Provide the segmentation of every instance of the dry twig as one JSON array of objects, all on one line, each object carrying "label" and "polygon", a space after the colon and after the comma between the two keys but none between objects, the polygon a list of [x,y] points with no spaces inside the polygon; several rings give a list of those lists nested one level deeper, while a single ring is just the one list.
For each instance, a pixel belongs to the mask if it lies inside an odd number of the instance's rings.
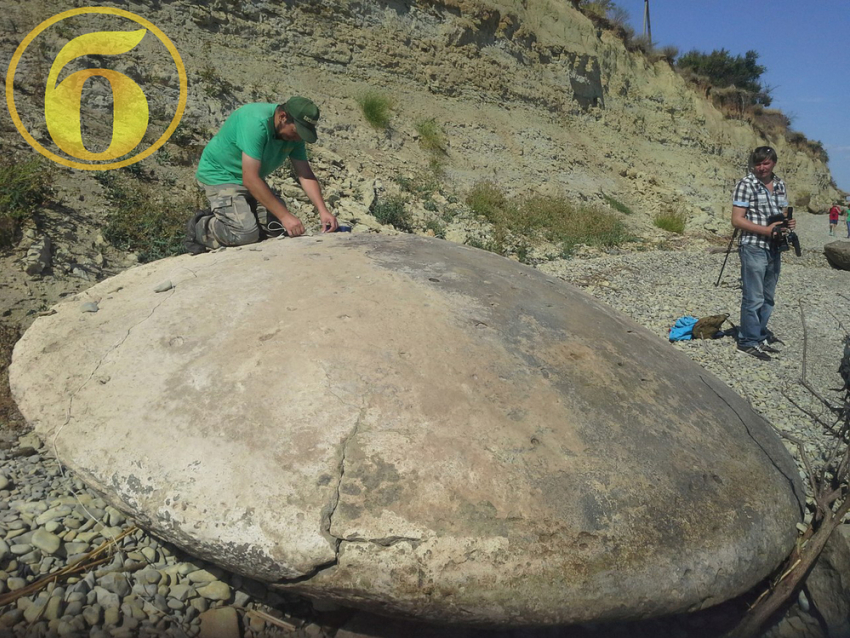
[{"label": "dry twig", "polygon": [[253,616],[278,627],[292,632],[297,630],[298,626],[290,622],[275,617],[269,614],[259,610],[254,609],[246,612],[246,616],[250,617]]},{"label": "dry twig", "polygon": [[[801,304],[800,311],[803,328],[803,352],[800,383],[827,408],[837,416],[837,423],[830,425],[791,399],[787,393],[783,393],[795,406],[821,426],[834,437],[835,442],[822,467],[816,471],[809,458],[802,441],[786,433],[781,433],[783,437],[795,444],[802,462],[805,467],[816,508],[812,521],[783,567],[780,575],[752,606],[737,627],[727,634],[725,638],[751,638],[758,635],[766,621],[790,601],[795,599],[833,532],[850,510],[850,448],[847,443],[850,430],[850,384],[845,384],[843,406],[834,406],[815,391],[806,378],[808,345],[805,315]],[[845,350],[840,369],[850,369],[850,346]]]},{"label": "dry twig", "polygon": [[45,588],[49,583],[58,581],[90,569],[108,561],[111,557],[111,551],[107,556],[98,557],[108,550],[112,550],[115,545],[126,536],[135,532],[139,529],[134,526],[129,528],[116,537],[103,542],[99,547],[86,554],[78,561],[40,579],[23,588],[8,593],[0,597],[0,607],[7,605],[24,596],[28,596]]}]

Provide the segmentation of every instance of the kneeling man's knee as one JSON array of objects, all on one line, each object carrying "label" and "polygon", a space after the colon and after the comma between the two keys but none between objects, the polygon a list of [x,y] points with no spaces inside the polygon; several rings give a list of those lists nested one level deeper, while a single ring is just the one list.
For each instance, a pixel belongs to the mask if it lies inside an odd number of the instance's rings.
[{"label": "kneeling man's knee", "polygon": [[255,225],[253,228],[244,230],[240,232],[236,232],[232,233],[231,239],[233,243],[230,245],[237,246],[250,244],[259,242],[260,237],[259,228]]}]

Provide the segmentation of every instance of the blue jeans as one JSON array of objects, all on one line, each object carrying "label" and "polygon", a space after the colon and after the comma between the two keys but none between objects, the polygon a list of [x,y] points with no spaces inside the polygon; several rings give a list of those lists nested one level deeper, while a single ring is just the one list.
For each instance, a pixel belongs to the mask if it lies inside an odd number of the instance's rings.
[{"label": "blue jeans", "polygon": [[774,295],[780,272],[781,253],[776,250],[747,245],[742,245],[739,249],[741,265],[741,277],[743,286],[739,335],[739,346],[744,347],[756,346],[768,337],[767,325],[774,307]]}]

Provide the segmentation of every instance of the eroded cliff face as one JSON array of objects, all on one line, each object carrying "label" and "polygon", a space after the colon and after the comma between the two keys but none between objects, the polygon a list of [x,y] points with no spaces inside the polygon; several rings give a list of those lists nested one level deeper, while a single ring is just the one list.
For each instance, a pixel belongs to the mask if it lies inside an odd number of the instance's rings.
[{"label": "eroded cliff face", "polygon": [[[599,29],[567,2],[432,0],[390,2],[342,0],[272,2],[264,0],[200,2],[144,0],[122,6],[152,21],[171,38],[185,61],[189,82],[189,98],[183,124],[197,131],[194,142],[199,149],[235,107],[249,101],[282,101],[292,94],[309,95],[322,107],[319,143],[313,157],[330,159],[331,168],[319,177],[338,190],[343,202],[362,190],[359,179],[383,179],[427,169],[429,157],[416,141],[415,122],[432,118],[447,133],[444,177],[458,194],[479,180],[490,179],[512,193],[561,192],[580,201],[603,202],[603,194],[621,200],[637,213],[629,219],[636,228],[651,228],[651,218],[659,212],[684,211],[689,217],[689,230],[727,231],[732,187],[743,174],[750,149],[763,144],[775,145],[781,158],[777,172],[786,179],[793,204],[821,211],[838,196],[826,165],[780,140],[765,140],[746,122],[727,119],[663,61],[653,63],[641,54],[628,52],[616,35]],[[133,63],[113,62],[131,76],[166,97],[176,93],[176,72],[137,55]],[[73,6],[69,1],[8,6],[20,33],[2,43],[5,58],[28,30],[46,17]],[[366,124],[355,100],[368,89],[378,89],[396,102],[390,130],[377,132]],[[29,123],[37,128],[41,110],[34,102]],[[177,177],[191,187],[191,167]],[[19,100],[35,100],[37,86]],[[61,34],[52,46],[62,46]]]},{"label": "eroded cliff face", "polygon": [[[727,119],[663,61],[651,63],[643,55],[628,52],[613,34],[600,30],[567,3],[527,3],[420,2],[297,2],[279,6],[264,2],[244,3],[238,12],[223,6],[188,6],[193,28],[187,25],[186,38],[208,40],[217,52],[214,62],[224,77],[244,83],[278,81],[281,89],[313,95],[326,112],[324,143],[344,157],[359,157],[377,173],[424,161],[411,135],[413,121],[432,116],[449,135],[447,176],[463,185],[487,178],[513,190],[558,191],[595,202],[604,193],[623,201],[646,218],[663,211],[686,210],[692,229],[726,230],[732,187],[745,171],[746,157],[754,146],[774,144],[781,158],[777,172],[786,179],[793,202],[819,211],[838,195],[826,165],[779,139],[764,140],[747,122]],[[365,129],[353,98],[368,87],[377,87],[397,100],[393,128],[385,139]],[[186,5],[174,4],[168,9],[181,14]],[[275,60],[271,68],[260,60]]]}]

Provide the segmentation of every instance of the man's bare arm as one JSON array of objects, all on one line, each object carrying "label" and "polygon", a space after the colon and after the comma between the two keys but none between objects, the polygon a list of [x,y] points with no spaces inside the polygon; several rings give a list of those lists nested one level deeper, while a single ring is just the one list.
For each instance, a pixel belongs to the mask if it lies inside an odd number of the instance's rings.
[{"label": "man's bare arm", "polygon": [[304,227],[300,220],[288,210],[286,206],[271,190],[259,174],[260,166],[260,161],[242,153],[242,174],[243,184],[256,199],[261,204],[273,215],[278,219],[290,237],[295,237],[304,234]]},{"label": "man's bare arm", "polygon": [[333,214],[329,212],[324,201],[320,185],[308,161],[290,159],[293,168],[305,193],[316,208],[319,214],[323,230],[323,232],[332,232],[338,229],[338,223],[336,218]]},{"label": "man's bare arm", "polygon": [[734,227],[744,231],[767,236],[771,236],[772,228],[782,222],[777,222],[773,224],[765,226],[752,222],[745,217],[748,208],[733,205],[731,222]]}]

